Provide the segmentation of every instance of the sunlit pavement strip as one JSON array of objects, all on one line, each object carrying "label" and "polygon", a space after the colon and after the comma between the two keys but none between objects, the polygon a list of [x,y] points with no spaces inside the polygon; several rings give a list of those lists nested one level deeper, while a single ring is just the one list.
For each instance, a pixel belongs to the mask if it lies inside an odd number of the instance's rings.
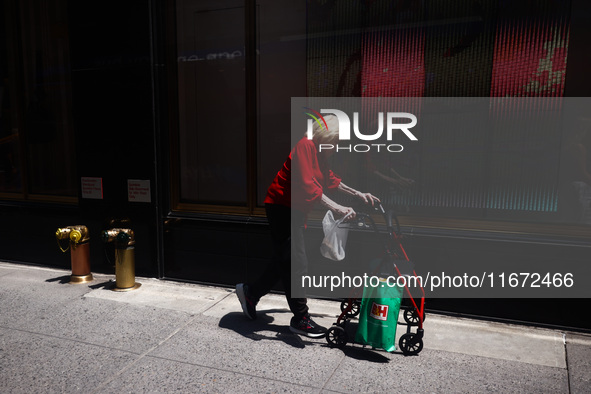
[{"label": "sunlit pavement strip", "polygon": [[139,305],[168,309],[185,312],[192,314],[199,314],[206,310],[230,294],[232,291],[228,289],[206,286],[202,286],[172,282],[163,281],[149,278],[136,278],[136,282],[143,284],[138,289],[126,292],[116,292],[111,290],[107,287],[94,290],[86,294],[84,297],[89,298],[97,298]]},{"label": "sunlit pavement strip", "polygon": [[566,368],[565,344],[563,334],[555,331],[527,327],[508,325],[492,322],[479,321],[441,316],[428,315],[425,321],[425,348],[493,358],[505,360],[519,361],[537,365]]},{"label": "sunlit pavement strip", "polygon": [[591,346],[591,337],[587,337],[580,335],[570,335],[567,339],[567,343],[570,344],[580,345],[587,346]]},{"label": "sunlit pavement strip", "polygon": [[[425,321],[425,332],[424,347],[431,349],[553,367],[566,368],[565,347],[563,334],[556,331],[444,316],[428,314]],[[89,292],[85,297],[96,298],[187,312],[194,314],[202,313],[207,316],[221,318],[230,313],[241,313],[241,308],[235,293],[230,289],[163,281],[146,278],[136,278],[142,285],[139,289],[128,292],[116,292],[103,288]],[[260,314],[272,316],[273,324],[287,326],[291,317],[284,296],[273,294],[263,297],[257,308]],[[322,300],[309,300],[309,307],[314,319],[320,324],[328,326],[336,322],[336,317],[340,312],[340,303]],[[399,325],[397,337],[405,332],[406,326]]]}]

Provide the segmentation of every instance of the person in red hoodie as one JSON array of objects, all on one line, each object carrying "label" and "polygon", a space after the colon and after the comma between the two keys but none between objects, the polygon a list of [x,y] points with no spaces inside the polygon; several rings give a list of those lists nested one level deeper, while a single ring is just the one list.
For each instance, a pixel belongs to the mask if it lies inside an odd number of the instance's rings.
[{"label": "person in red hoodie", "polygon": [[236,293],[240,301],[244,314],[251,319],[256,319],[256,306],[260,298],[268,293],[279,280],[282,282],[289,307],[293,315],[290,326],[292,332],[314,338],[324,337],[326,329],[313,321],[310,317],[306,298],[291,298],[291,262],[293,248],[294,267],[299,275],[307,271],[307,260],[303,233],[307,215],[318,202],[339,217],[348,215],[348,221],[356,217],[353,208],[344,206],[332,200],[326,195],[325,190],[335,190],[358,198],[365,203],[373,205],[380,200],[369,193],[362,193],[346,185],[329,169],[327,160],[333,149],[319,152],[319,144],[335,144],[338,140],[338,119],[333,115],[324,116],[327,125],[314,124],[312,141],[305,136],[295,146],[270,186],[264,201],[274,247],[274,255],[273,260],[260,277],[252,284],[240,283],[236,285]]}]

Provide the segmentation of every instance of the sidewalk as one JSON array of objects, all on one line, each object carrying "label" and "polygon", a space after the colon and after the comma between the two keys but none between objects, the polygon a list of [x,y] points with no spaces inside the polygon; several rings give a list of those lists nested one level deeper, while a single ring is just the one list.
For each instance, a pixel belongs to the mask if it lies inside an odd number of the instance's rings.
[{"label": "sidewalk", "polygon": [[[0,262],[0,393],[82,392],[86,393],[145,392],[245,392],[249,393],[272,392],[379,392],[402,393],[462,392],[591,393],[591,336],[566,332],[456,318],[430,314],[425,321],[424,350],[417,356],[408,356],[349,345],[343,350],[329,348],[325,340],[313,340],[292,334],[288,327],[290,316],[284,297],[272,294],[262,299],[258,307],[259,319],[251,322],[244,317],[234,291],[230,289],[179,283],[146,278],[136,278],[143,286],[132,292],[114,292],[105,288],[112,276],[96,274],[92,284],[66,284],[70,271],[11,264]],[[340,312],[338,302],[310,300],[310,309],[316,322],[329,327]]]}]

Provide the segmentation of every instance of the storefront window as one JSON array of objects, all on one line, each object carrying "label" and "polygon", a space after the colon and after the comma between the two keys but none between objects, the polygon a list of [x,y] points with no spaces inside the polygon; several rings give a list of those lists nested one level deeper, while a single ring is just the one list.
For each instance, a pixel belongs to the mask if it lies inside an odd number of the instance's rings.
[{"label": "storefront window", "polygon": [[[290,133],[291,97],[357,97],[366,98],[395,97],[563,97],[567,70],[570,27],[570,2],[546,0],[522,8],[521,4],[466,0],[452,5],[444,2],[399,2],[383,1],[361,2],[308,0],[283,3],[260,0],[247,5],[256,8],[254,24],[244,29],[244,9],[232,3],[214,7],[190,6],[190,1],[177,2],[179,93],[180,201],[261,207],[267,188],[293,145]],[[485,227],[491,222],[578,223],[566,211],[566,189],[572,188],[566,178],[567,155],[562,147],[572,144],[571,132],[565,128],[559,111],[543,114],[537,121],[556,125],[555,129],[537,127],[535,122],[525,124],[517,133],[502,127],[458,131],[443,129],[428,132],[418,152],[400,154],[387,163],[373,163],[373,172],[354,186],[378,192],[388,205],[396,206],[411,220],[454,218],[480,221],[475,226]],[[255,95],[244,94],[244,73],[247,69],[240,47],[247,48],[254,39],[256,50]],[[248,138],[244,101],[256,108],[256,146],[245,147]],[[487,116],[510,117],[513,109],[493,104]],[[213,125],[210,114],[219,114],[225,125]],[[222,101],[230,110],[223,114],[216,112]],[[247,173],[248,167],[257,169],[254,178]],[[233,19],[232,28],[222,24]],[[201,14],[210,19],[200,21]]]},{"label": "storefront window", "polygon": [[[302,1],[279,2],[271,0],[259,0],[257,12],[257,102],[258,106],[257,137],[257,205],[262,206],[268,188],[287,157],[291,148],[290,133],[290,110],[292,97],[306,96],[306,3]],[[280,15],[289,15],[289,17],[277,17]]]},{"label": "storefront window", "polygon": [[0,37],[0,193],[6,193],[22,195],[23,191],[22,178],[22,170],[20,150],[21,146],[20,141],[17,114],[15,106],[15,95],[16,81],[14,77],[16,71],[12,62],[7,61],[14,58],[14,44],[10,41],[13,31],[12,25],[8,23],[11,13],[8,3],[2,2],[0,5],[0,14],[5,21],[1,24],[5,30],[1,32]]},{"label": "storefront window", "polygon": [[214,1],[178,0],[177,5],[177,47],[179,126],[178,135],[179,203],[246,206],[247,200],[245,53],[245,21],[243,1]]},{"label": "storefront window", "polygon": [[[380,1],[359,3],[312,1],[308,3],[307,62],[308,97],[563,97],[568,55],[570,4],[548,0],[530,4],[469,1],[449,3]],[[516,127],[463,128],[461,132],[446,124],[434,125],[421,138],[420,149],[401,153],[392,158],[368,164],[369,159],[357,164],[372,170],[360,178],[358,188],[371,190],[380,195],[388,205],[396,206],[401,214],[411,217],[466,219],[486,221],[577,223],[566,211],[572,205],[566,202],[572,187],[565,179],[567,156],[563,148],[569,145],[571,131],[562,123],[561,100],[552,101],[553,108],[508,108],[502,104],[492,105],[486,116],[516,121],[514,114],[524,110],[531,121],[523,123],[516,133]],[[472,114],[468,111],[463,119],[470,123]],[[341,171],[348,172],[347,166],[342,166]]]},{"label": "storefront window", "polygon": [[0,72],[1,76],[0,97],[2,111],[0,121],[0,192],[5,193],[7,198],[19,198],[74,202],[77,194],[77,188],[74,162],[73,129],[71,110],[69,48],[66,0],[56,0],[40,4],[30,1],[2,1],[5,32],[0,49]]}]

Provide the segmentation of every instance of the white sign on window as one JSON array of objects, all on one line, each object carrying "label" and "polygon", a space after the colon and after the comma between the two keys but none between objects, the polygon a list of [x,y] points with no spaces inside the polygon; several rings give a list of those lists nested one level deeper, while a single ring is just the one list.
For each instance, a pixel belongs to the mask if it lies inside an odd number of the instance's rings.
[{"label": "white sign on window", "polygon": [[144,202],[151,203],[151,195],[150,180],[136,180],[128,179],[128,202]]},{"label": "white sign on window", "polygon": [[102,178],[92,177],[81,177],[82,198],[91,199],[103,199],[103,195]]}]

